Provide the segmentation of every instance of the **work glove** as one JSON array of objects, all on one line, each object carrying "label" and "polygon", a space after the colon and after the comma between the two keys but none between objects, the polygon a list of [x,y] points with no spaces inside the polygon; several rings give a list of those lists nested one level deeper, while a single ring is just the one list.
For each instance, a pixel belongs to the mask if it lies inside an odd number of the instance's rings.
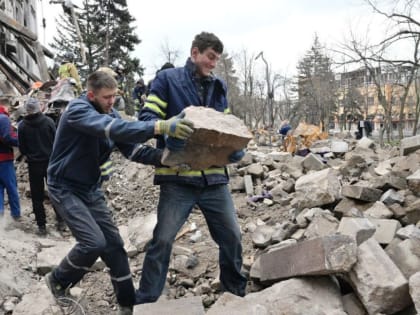
[{"label": "work glove", "polygon": [[183,118],[186,114],[182,111],[181,113],[167,120],[160,120],[156,122],[155,129],[155,133],[159,135],[165,134],[169,136],[169,137],[173,137],[184,140],[188,138],[193,132],[193,122]]},{"label": "work glove", "polygon": [[230,154],[228,158],[229,162],[233,163],[237,163],[238,162],[243,158],[245,154],[245,150],[239,150],[235,151],[231,154]]},{"label": "work glove", "polygon": [[166,148],[171,151],[174,152],[180,151],[183,150],[186,144],[186,141],[184,140],[172,137],[167,137],[166,142]]}]

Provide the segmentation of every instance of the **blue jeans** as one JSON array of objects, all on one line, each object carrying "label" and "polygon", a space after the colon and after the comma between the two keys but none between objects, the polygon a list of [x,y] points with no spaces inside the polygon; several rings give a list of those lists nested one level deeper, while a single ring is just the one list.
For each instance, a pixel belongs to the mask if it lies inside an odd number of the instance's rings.
[{"label": "blue jeans", "polygon": [[170,183],[160,185],[160,197],[157,212],[157,224],[154,229],[153,238],[149,246],[144,260],[142,274],[139,289],[136,293],[136,304],[155,302],[158,299],[164,287],[168,270],[172,248],[176,235],[187,219],[195,204],[199,206],[205,218],[212,237],[219,247],[220,278],[223,289],[240,296],[245,295],[246,279],[241,272],[242,262],[242,250],[240,229],[237,220],[234,205],[227,185],[215,185],[202,188],[193,186]]},{"label": "blue jeans", "polygon": [[53,270],[53,277],[64,287],[70,287],[78,283],[100,256],[110,270],[111,281],[119,304],[125,306],[134,305],[135,292],[128,261],[128,257],[121,237],[118,230],[113,221],[111,212],[107,207],[103,193],[98,189],[81,192],[67,187],[49,183],[48,188],[51,201],[57,211],[64,220],[77,241],[75,245],[61,262],[57,268]]},{"label": "blue jeans", "polygon": [[14,161],[2,161],[0,164],[0,214],[4,214],[4,190],[6,189],[8,195],[9,203],[11,211],[11,215],[16,218],[21,216],[19,197],[17,188],[17,184],[16,175],[14,167]]}]

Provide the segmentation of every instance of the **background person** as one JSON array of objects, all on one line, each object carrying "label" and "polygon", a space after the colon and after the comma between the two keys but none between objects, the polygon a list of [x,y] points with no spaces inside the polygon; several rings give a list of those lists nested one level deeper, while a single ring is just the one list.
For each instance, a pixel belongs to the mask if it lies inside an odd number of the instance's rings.
[{"label": "background person", "polygon": [[18,147],[18,137],[14,127],[13,127],[9,118],[10,101],[8,98],[0,99],[0,215],[4,215],[4,191],[7,190],[12,219],[19,220],[21,216],[21,212],[17,184],[16,175],[14,165],[14,154],[13,147]]},{"label": "background person", "polygon": [[[19,151],[25,156],[28,167],[29,182],[30,186],[32,206],[38,228],[38,235],[47,235],[46,222],[46,214],[44,204],[43,205],[45,194],[44,188],[47,175],[47,171],[48,163],[52,150],[56,129],[54,121],[40,112],[40,105],[38,100],[34,98],[30,98],[24,103],[25,115],[18,127]],[[56,212],[57,224],[57,229],[62,232],[65,228],[64,223],[60,216]]]},{"label": "background person", "polygon": [[82,91],[82,87],[80,77],[78,71],[74,62],[75,57],[73,53],[71,52],[66,52],[63,57],[63,60],[58,70],[59,78],[62,79],[69,78],[73,78],[75,81],[75,88],[78,96]]}]

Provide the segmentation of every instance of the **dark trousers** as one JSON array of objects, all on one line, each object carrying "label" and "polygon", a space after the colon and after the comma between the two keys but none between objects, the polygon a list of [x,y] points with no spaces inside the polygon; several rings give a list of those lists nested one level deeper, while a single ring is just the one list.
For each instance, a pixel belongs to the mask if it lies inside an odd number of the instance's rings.
[{"label": "dark trousers", "polygon": [[[37,224],[40,227],[46,225],[46,216],[45,209],[43,204],[45,195],[44,185],[47,177],[47,173],[48,161],[42,162],[28,162],[29,184],[30,182],[31,197],[33,210]],[[62,221],[60,215],[56,212],[54,208],[58,222]]]},{"label": "dark trousers", "polygon": [[15,172],[13,159],[9,161],[1,161],[0,164],[0,214],[4,214],[4,190],[6,190],[8,195],[12,218],[13,217],[17,218],[21,216],[19,197],[17,186],[16,174]]},{"label": "dark trousers", "polygon": [[158,220],[153,232],[153,238],[149,245],[143,264],[142,275],[136,299],[137,304],[154,302],[158,299],[164,287],[168,270],[173,243],[178,232],[188,218],[195,204],[199,206],[206,220],[212,238],[219,245],[219,256],[220,278],[223,289],[239,296],[244,296],[247,282],[247,278],[241,273],[242,257],[241,232],[237,221],[235,208],[227,185],[216,185],[203,188],[171,183],[166,183],[160,185],[160,197],[157,212]]},{"label": "dark trousers", "polygon": [[49,183],[48,188],[51,200],[71,231],[77,242],[76,244],[53,272],[54,277],[64,287],[70,287],[78,283],[100,256],[110,270],[111,281],[119,304],[123,306],[129,306],[134,304],[135,291],[130,272],[128,258],[123,242],[118,230],[113,221],[111,212],[107,205],[102,191],[98,189],[87,191],[78,191],[66,186]]}]

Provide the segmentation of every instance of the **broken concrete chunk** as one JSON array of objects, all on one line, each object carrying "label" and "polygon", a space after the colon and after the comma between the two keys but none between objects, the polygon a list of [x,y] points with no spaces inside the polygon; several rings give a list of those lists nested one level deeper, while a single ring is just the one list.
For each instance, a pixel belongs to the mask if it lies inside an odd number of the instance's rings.
[{"label": "broken concrete chunk", "polygon": [[401,155],[406,155],[419,149],[420,149],[420,135],[416,135],[418,136],[409,137],[401,139],[400,146],[400,151]]},{"label": "broken concrete chunk", "polygon": [[358,247],[357,254],[357,262],[349,273],[351,282],[359,297],[369,314],[376,314],[381,312],[387,314],[393,314],[403,309],[411,303],[408,291],[408,282],[402,273],[381,247],[378,242],[371,238],[364,242]]},{"label": "broken concrete chunk", "polygon": [[171,152],[165,148],[162,159],[162,164],[170,166],[174,166],[182,164],[186,164],[190,166],[192,170],[200,170],[208,168],[212,166],[223,166],[230,163],[228,159],[229,155],[238,150],[245,148],[253,136],[246,126],[240,119],[233,115],[222,113],[210,108],[195,106],[190,106],[184,110],[185,112],[185,118],[191,120],[194,124],[194,132],[190,138],[186,141],[186,146],[183,151]]},{"label": "broken concrete chunk", "polygon": [[296,276],[309,275],[323,275],[349,271],[356,261],[357,246],[354,238],[346,235],[335,234],[324,237],[309,240],[296,243],[296,244],[267,253],[261,255],[260,268],[261,282],[269,282]]},{"label": "broken concrete chunk", "polygon": [[134,306],[134,315],[153,315],[157,314],[162,315],[204,315],[205,313],[200,296],[195,296],[193,297],[181,298],[179,299],[166,301],[164,300],[158,300],[158,302],[138,305]]},{"label": "broken concrete chunk", "polygon": [[409,278],[409,291],[415,306],[417,313],[420,313],[420,272],[417,272]]},{"label": "broken concrete chunk", "polygon": [[406,178],[407,180],[408,186],[409,188],[415,195],[420,196],[420,169]]},{"label": "broken concrete chunk", "polygon": [[382,191],[378,189],[356,185],[343,185],[342,190],[342,195],[346,197],[352,198],[363,201],[372,202],[379,200],[382,194]]},{"label": "broken concrete chunk", "polygon": [[396,234],[397,230],[401,228],[401,224],[398,220],[390,219],[382,219],[368,218],[371,223],[376,226],[376,230],[373,236],[374,239],[381,244],[389,244],[394,238]]},{"label": "broken concrete chunk", "polygon": [[358,245],[362,243],[374,235],[376,228],[367,218],[357,218],[343,217],[340,222],[338,230],[338,233],[351,236],[355,238]]}]

